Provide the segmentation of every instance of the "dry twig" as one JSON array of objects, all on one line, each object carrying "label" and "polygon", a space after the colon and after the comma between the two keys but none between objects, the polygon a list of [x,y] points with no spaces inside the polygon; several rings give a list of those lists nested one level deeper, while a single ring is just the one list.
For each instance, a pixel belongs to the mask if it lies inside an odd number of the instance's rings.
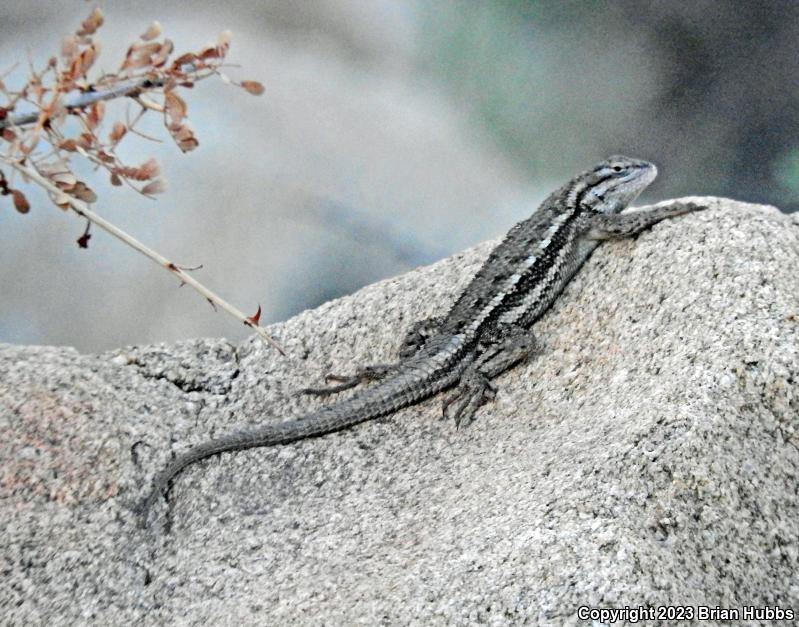
[{"label": "dry twig", "polygon": [[[134,127],[147,111],[156,110],[163,116],[165,127],[181,151],[188,152],[198,147],[198,139],[186,120],[189,107],[177,91],[193,87],[196,82],[213,76],[232,82],[220,72],[232,38],[229,32],[222,33],[216,44],[194,53],[183,54],[170,62],[174,46],[169,39],[158,40],[162,28],[155,22],[130,46],[118,72],[103,75],[90,82],[88,75],[99,54],[99,43],[92,38],[104,21],[102,12],[95,8],[73,36],[65,40],[60,60],[53,56],[42,71],[32,70],[27,83],[20,90],[10,91],[0,79],[0,92],[8,100],[0,108],[0,160],[25,180],[45,189],[59,208],[70,209],[177,276],[183,284],[191,286],[214,306],[218,306],[252,329],[284,355],[282,348],[259,326],[260,310],[253,316],[247,316],[193,278],[188,272],[100,216],[88,207],[98,199],[95,193],[71,168],[71,158],[82,158],[107,171],[113,185],[128,185],[148,198],[165,190],[158,163],[151,159],[136,167],[123,163],[115,150],[128,134],[142,136]],[[106,140],[101,139],[99,132],[104,121],[106,100],[129,97],[143,107],[131,122],[114,121]],[[10,196],[18,212],[27,213],[31,206],[23,193],[0,169],[0,196]],[[263,94],[263,87],[256,80],[235,83],[251,94]],[[64,130],[69,117],[79,120],[79,132],[70,135]],[[90,236],[88,224],[77,245],[87,249]],[[31,110],[18,113],[17,106],[25,102]]]}]

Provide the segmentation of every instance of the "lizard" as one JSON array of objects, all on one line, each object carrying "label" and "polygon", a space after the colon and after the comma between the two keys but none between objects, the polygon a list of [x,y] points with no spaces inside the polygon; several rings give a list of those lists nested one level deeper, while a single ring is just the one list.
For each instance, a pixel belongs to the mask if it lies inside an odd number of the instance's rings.
[{"label": "lizard", "polygon": [[415,322],[407,332],[396,363],[366,366],[347,378],[328,374],[327,381],[338,381],[338,385],[302,390],[314,394],[333,394],[370,380],[376,382],[346,399],[295,418],[273,422],[201,443],[174,458],[155,478],[148,494],[137,507],[142,526],[146,526],[151,508],[161,495],[166,496],[171,483],[186,467],[208,457],[225,452],[288,443],[341,430],[397,411],[453,387],[454,391],[443,401],[443,416],[454,419],[456,428],[469,423],[483,404],[493,398],[497,389],[492,379],[540,352],[541,345],[530,327],[549,309],[563,289],[602,241],[633,236],[660,221],[706,207],[690,203],[622,213],[657,176],[657,166],[647,161],[614,155],[583,172],[548,196],[530,217],[514,226],[493,250],[446,315]]}]

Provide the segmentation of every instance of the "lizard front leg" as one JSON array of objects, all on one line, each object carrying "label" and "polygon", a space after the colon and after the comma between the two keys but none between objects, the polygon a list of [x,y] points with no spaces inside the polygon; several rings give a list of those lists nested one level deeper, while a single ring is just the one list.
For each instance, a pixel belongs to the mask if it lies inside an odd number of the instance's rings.
[{"label": "lizard front leg", "polygon": [[455,392],[443,402],[442,412],[445,417],[452,417],[458,427],[471,421],[479,408],[486,402],[495,398],[496,387],[491,380],[512,367],[526,360],[540,350],[540,344],[531,331],[517,325],[506,324],[498,327],[491,337],[481,341],[482,353],[465,371]]},{"label": "lizard front leg", "polygon": [[684,203],[676,206],[660,207],[654,209],[623,214],[599,215],[592,217],[585,237],[594,240],[603,240],[624,238],[635,235],[663,220],[692,212],[706,209],[708,207],[692,203]]}]

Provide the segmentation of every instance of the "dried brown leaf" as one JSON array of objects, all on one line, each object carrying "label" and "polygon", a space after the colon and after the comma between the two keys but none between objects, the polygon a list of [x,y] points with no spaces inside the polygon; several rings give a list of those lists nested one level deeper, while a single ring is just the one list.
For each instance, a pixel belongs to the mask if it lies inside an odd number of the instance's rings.
[{"label": "dried brown leaf", "polygon": [[141,193],[148,195],[153,195],[161,193],[166,190],[166,185],[163,179],[157,179],[152,181],[146,185],[141,189]]},{"label": "dried brown leaf", "polygon": [[23,193],[19,190],[15,189],[10,191],[13,197],[14,206],[19,213],[24,214],[28,213],[30,209],[30,205]]},{"label": "dried brown leaf", "polygon": [[77,149],[77,143],[75,139],[69,138],[61,141],[58,145],[59,148],[70,152],[75,152]]},{"label": "dried brown leaf", "polygon": [[264,86],[260,82],[251,80],[243,80],[240,84],[247,92],[253,95],[259,96],[263,94],[265,90]]},{"label": "dried brown leaf", "polygon": [[90,148],[94,143],[96,139],[94,135],[87,132],[83,132],[76,140],[76,147],[82,148],[85,150]]},{"label": "dried brown leaf", "polygon": [[149,41],[154,39],[158,37],[162,32],[162,26],[158,21],[154,21],[140,37],[143,41]]},{"label": "dried brown leaf", "polygon": [[186,53],[174,60],[172,65],[175,69],[179,70],[185,65],[189,65],[195,63],[197,60],[197,55],[193,53]]},{"label": "dried brown leaf", "polygon": [[99,55],[100,51],[100,46],[99,42],[93,42],[90,47],[82,52],[81,55],[84,59],[83,61],[84,71],[85,73],[92,66]]},{"label": "dried brown leaf", "polygon": [[124,137],[128,130],[126,125],[121,122],[115,122],[109,135],[109,139],[112,144],[116,144]]},{"label": "dried brown leaf", "polygon": [[12,129],[8,128],[4,128],[2,131],[2,137],[5,141],[12,142],[17,139],[16,133]]},{"label": "dried brown leaf", "polygon": [[110,177],[110,181],[113,186],[122,186],[123,182],[119,176],[116,172],[112,172]]},{"label": "dried brown leaf", "polygon": [[166,77],[162,79],[163,81],[162,88],[164,93],[174,90],[178,84],[176,80],[172,77]]},{"label": "dried brown leaf", "polygon": [[104,150],[98,150],[97,155],[98,158],[105,163],[115,163],[116,159],[113,155]]},{"label": "dried brown leaf", "polygon": [[48,178],[59,188],[66,191],[71,190],[78,182],[75,176],[70,172],[65,172],[56,172],[48,175]]},{"label": "dried brown leaf", "polygon": [[67,73],[67,78],[72,81],[85,76],[87,72],[93,64],[96,58],[96,47],[93,45],[85,49],[79,54],[73,57]]},{"label": "dried brown leaf", "polygon": [[133,56],[135,52],[137,44],[135,43],[130,45],[126,53],[126,55],[120,69],[124,70],[129,68],[132,61]]},{"label": "dried brown leaf", "polygon": [[151,65],[153,56],[157,54],[163,45],[158,42],[151,42],[147,43],[135,42],[129,48],[121,69],[140,69]]},{"label": "dried brown leaf", "polygon": [[172,41],[167,39],[160,47],[156,53],[151,56],[150,64],[154,67],[159,67],[163,66],[174,49],[174,45]]},{"label": "dried brown leaf", "polygon": [[70,207],[70,199],[69,195],[64,192],[61,192],[53,198],[53,202],[59,207],[65,210]]},{"label": "dried brown leaf", "polygon": [[176,141],[190,137],[194,134],[192,130],[187,124],[181,124],[179,125],[171,125],[169,129],[173,136]]},{"label": "dried brown leaf", "polygon": [[83,37],[94,34],[104,21],[104,17],[102,12],[97,6],[92,12],[87,19],[82,22],[80,31],[79,29],[76,33],[78,37]]},{"label": "dried brown leaf", "polygon": [[138,44],[134,44],[138,46],[138,54],[144,56],[151,57],[159,52],[159,51],[163,45],[161,42],[147,42],[149,43]]},{"label": "dried brown leaf", "polygon": [[199,146],[199,141],[193,136],[179,141],[178,144],[179,149],[184,153],[192,151]]},{"label": "dried brown leaf", "polygon": [[102,100],[91,105],[86,119],[89,128],[94,129],[101,123],[105,112],[105,104]]},{"label": "dried brown leaf", "polygon": [[184,100],[174,91],[168,91],[165,95],[165,102],[164,104],[166,112],[170,119],[170,123],[176,125],[180,123],[187,113],[187,106]]},{"label": "dried brown leaf", "polygon": [[79,181],[70,192],[71,195],[87,203],[94,203],[97,199],[95,192],[84,183]]},{"label": "dried brown leaf", "polygon": [[141,178],[138,180],[146,180],[156,178],[160,173],[160,166],[155,158],[151,158],[139,167],[139,171],[141,174]]},{"label": "dried brown leaf", "polygon": [[156,178],[160,173],[160,167],[158,163],[155,159],[150,159],[138,167],[122,166],[113,168],[112,173],[118,176],[140,181],[146,181]]},{"label": "dried brown leaf", "polygon": [[207,47],[202,50],[199,54],[199,59],[203,60],[212,59],[218,58],[220,55],[219,51],[215,45],[211,47]]},{"label": "dried brown leaf", "polygon": [[189,125],[185,124],[182,124],[178,126],[171,126],[169,130],[172,132],[173,138],[176,142],[180,150],[185,153],[193,150],[198,147],[199,143],[195,136],[193,131]]}]

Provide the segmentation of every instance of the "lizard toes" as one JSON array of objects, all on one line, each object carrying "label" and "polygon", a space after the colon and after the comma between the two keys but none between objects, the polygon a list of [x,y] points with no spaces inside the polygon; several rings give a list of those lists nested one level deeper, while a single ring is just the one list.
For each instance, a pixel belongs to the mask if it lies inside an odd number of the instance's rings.
[{"label": "lizard toes", "polygon": [[298,394],[318,395],[323,396],[338,393],[352,388],[364,382],[375,381],[382,379],[390,372],[392,366],[380,364],[366,366],[360,369],[353,375],[341,375],[333,373],[326,374],[324,378],[325,383],[335,382],[338,384],[320,388],[310,387],[301,389]]},{"label": "lizard toes", "polygon": [[453,418],[457,429],[473,420],[478,409],[486,402],[494,399],[498,388],[486,377],[481,373],[464,379],[452,395],[443,402],[442,412],[445,418]]}]

